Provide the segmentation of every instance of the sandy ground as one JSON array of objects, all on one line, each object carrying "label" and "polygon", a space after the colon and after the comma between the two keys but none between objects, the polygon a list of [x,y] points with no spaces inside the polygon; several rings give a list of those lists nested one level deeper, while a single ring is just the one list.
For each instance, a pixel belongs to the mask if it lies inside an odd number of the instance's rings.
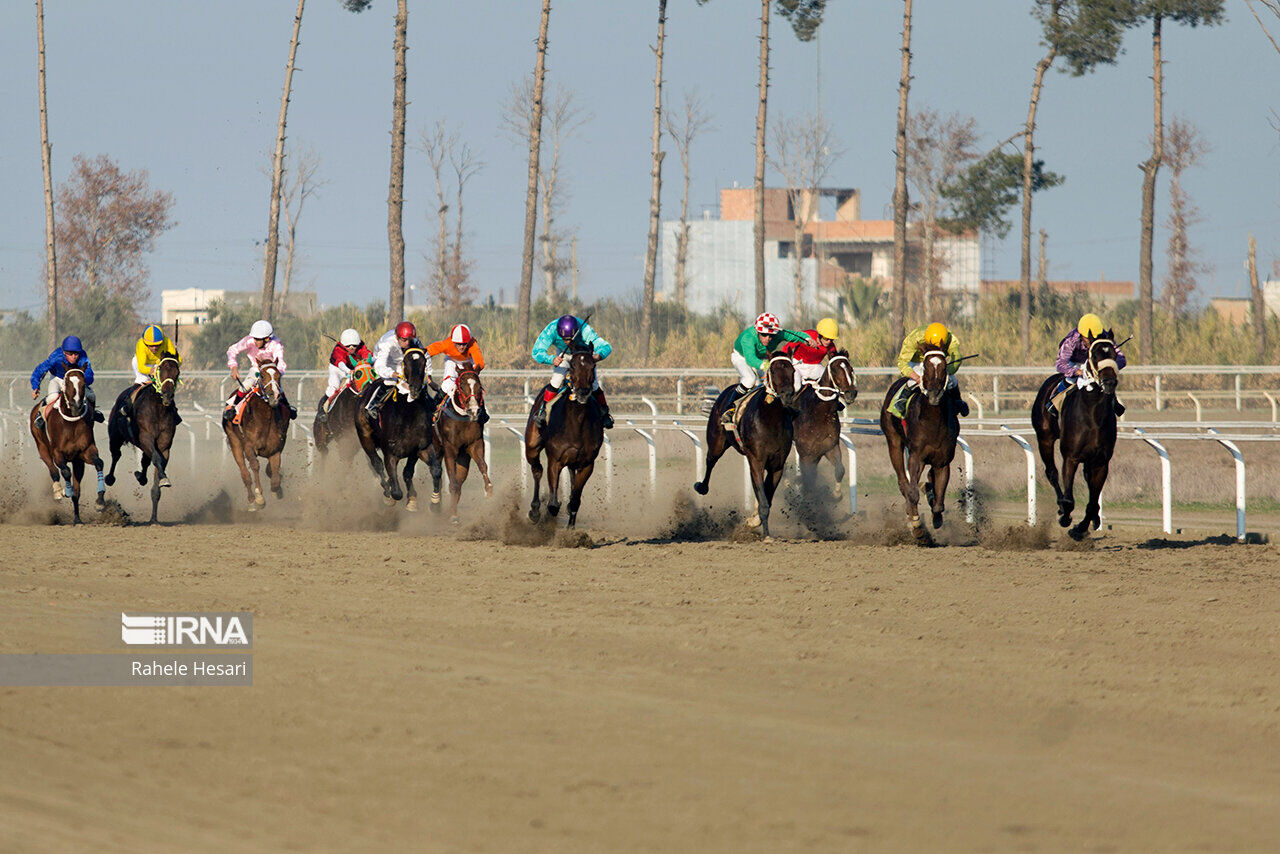
[{"label": "sandy ground", "polygon": [[[946,549],[905,544],[897,518],[837,528],[831,541],[802,540],[783,514],[774,543],[736,542],[730,509],[645,500],[647,488],[620,477],[612,511],[595,495],[584,508],[582,537],[533,528],[519,520],[509,494],[484,502],[469,484],[463,526],[382,507],[364,470],[348,495],[293,473],[284,500],[250,515],[228,470],[206,495],[190,489],[185,465],[160,514],[187,523],[121,527],[98,523],[74,529],[58,524],[39,473],[27,465],[0,488],[0,653],[90,651],[120,610],[250,610],[256,615],[253,688],[0,688],[0,850],[779,851],[1276,851],[1280,846],[1279,550],[1119,531],[1075,547],[1055,531],[988,522],[977,532],[951,530]],[[146,503],[133,483],[118,494],[128,513],[145,517]],[[719,487],[736,508],[737,461]]]}]

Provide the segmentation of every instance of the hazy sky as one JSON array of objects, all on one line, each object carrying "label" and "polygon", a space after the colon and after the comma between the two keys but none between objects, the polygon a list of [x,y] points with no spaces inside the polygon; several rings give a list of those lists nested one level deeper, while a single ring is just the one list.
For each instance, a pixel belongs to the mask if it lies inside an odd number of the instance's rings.
[{"label": "hazy sky", "polygon": [[[223,0],[216,2],[46,0],[49,111],[55,181],[66,178],[73,154],[108,154],[126,169],[148,169],[153,186],[175,194],[177,227],[163,236],[152,259],[153,289],[192,287],[257,289],[270,183],[261,170],[272,147],[295,1]],[[389,286],[386,222],[395,0],[376,0],[370,12],[349,14],[334,0],[309,0],[304,18],[288,128],[289,142],[317,151],[327,185],[303,212],[295,287],[314,287],[323,303],[384,299]],[[638,294],[647,228],[655,2],[556,0],[551,18],[548,81],[572,88],[593,118],[564,152],[563,171],[571,194],[561,222],[578,229],[583,296]],[[1228,23],[1199,31],[1165,24],[1166,117],[1183,114],[1202,130],[1213,150],[1185,182],[1203,217],[1190,239],[1211,271],[1202,278],[1201,294],[1242,294],[1247,233],[1255,232],[1264,274],[1280,250],[1280,149],[1273,110],[1280,110],[1280,60],[1241,0],[1228,0]],[[466,3],[410,2],[408,80],[410,145],[438,117],[454,123],[487,164],[467,188],[467,233],[480,293],[513,293],[520,272],[526,154],[498,134],[500,103],[512,82],[533,68],[540,2],[472,0]],[[1036,141],[1048,167],[1067,176],[1067,184],[1036,196],[1035,227],[1048,229],[1051,277],[1137,279],[1141,171],[1151,132],[1150,33],[1134,29],[1119,63],[1081,79],[1051,71],[1043,93]],[[831,0],[820,43],[799,44],[781,18],[773,29],[771,117],[813,110],[820,64],[822,104],[845,151],[828,183],[862,188],[864,217],[887,217],[893,179],[901,2]],[[1014,133],[1024,120],[1035,63],[1042,53],[1029,2],[916,0],[911,105],[974,115],[991,144]],[[671,101],[695,85],[707,100],[717,130],[701,137],[694,150],[694,210],[716,204],[718,188],[753,180],[758,2],[669,0],[665,79]],[[34,2],[0,3],[2,94],[0,144],[0,307],[40,308],[44,229],[37,100]],[[404,217],[409,282],[421,281],[433,229],[430,178],[423,155],[412,147],[407,156]],[[1018,230],[984,260],[984,275],[1018,277]],[[679,166],[673,151],[665,169],[664,217],[678,216]],[[1164,169],[1156,207],[1160,222],[1168,211]],[[1168,232],[1157,234],[1157,290]]]}]

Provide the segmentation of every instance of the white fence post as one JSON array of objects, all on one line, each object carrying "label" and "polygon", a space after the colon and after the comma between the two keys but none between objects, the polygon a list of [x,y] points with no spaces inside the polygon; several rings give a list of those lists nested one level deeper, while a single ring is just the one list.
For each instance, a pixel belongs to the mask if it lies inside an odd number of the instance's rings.
[{"label": "white fence post", "polygon": [[1027,472],[1027,525],[1035,526],[1037,513],[1036,500],[1035,463],[1033,450],[1025,438],[1009,429],[1006,425],[1001,425],[1001,430],[1005,433],[1022,448],[1026,456]]},{"label": "white fence post", "polygon": [[1191,392],[1187,390],[1186,394],[1194,402],[1196,413],[1196,421],[1198,422],[1202,420],[1202,414],[1201,403],[1197,397]]},{"label": "white fence post", "polygon": [[516,428],[511,426],[506,420],[499,422],[501,426],[513,434],[516,439],[518,447],[517,458],[517,465],[521,472],[521,481],[522,493],[527,493],[529,486],[528,482],[529,476],[529,471],[524,459],[524,436],[522,432]]},{"label": "white fence post", "polygon": [[695,481],[699,480],[704,468],[704,450],[701,438],[690,429],[684,427],[682,423],[678,420],[673,422],[674,427],[675,426],[692,441],[695,449],[695,456],[694,460],[695,468]]},{"label": "white fence post", "polygon": [[961,450],[964,459],[965,481],[964,493],[965,519],[968,524],[973,524],[975,520],[975,502],[973,492],[974,475],[973,470],[973,458],[970,444],[962,437],[957,436],[957,444]]},{"label": "white fence post", "polygon": [[648,446],[649,468],[649,475],[651,491],[651,495],[656,495],[656,478],[657,474],[656,459],[656,446],[653,434],[634,426],[634,422],[629,419],[626,423],[631,426],[634,431],[644,439]]},{"label": "white fence post", "polygon": [[603,445],[605,453],[606,497],[606,501],[612,501],[614,491],[613,487],[614,475],[614,467],[612,446],[608,431],[603,432]]},{"label": "white fence post", "polygon": [[849,451],[849,461],[847,477],[849,478],[849,506],[851,515],[856,515],[857,511],[857,453],[851,437],[841,431],[840,440],[843,446]]},{"label": "white fence post", "polygon": [[[1228,450],[1234,460],[1236,475],[1236,537],[1238,541],[1244,542],[1246,531],[1246,515],[1245,466],[1242,454],[1237,446],[1232,442],[1219,438],[1218,443]],[[1216,428],[1209,428],[1208,432],[1212,434],[1220,433]]]},{"label": "white fence post", "polygon": [[1162,478],[1162,529],[1164,533],[1171,534],[1173,529],[1171,510],[1171,462],[1167,451],[1161,443],[1146,436],[1145,431],[1140,428],[1134,428],[1134,433],[1142,437],[1145,442],[1155,450],[1161,460]]},{"label": "white fence post", "polygon": [[984,410],[983,405],[979,397],[970,392],[964,393],[973,401],[977,408],[979,421],[984,418]]}]

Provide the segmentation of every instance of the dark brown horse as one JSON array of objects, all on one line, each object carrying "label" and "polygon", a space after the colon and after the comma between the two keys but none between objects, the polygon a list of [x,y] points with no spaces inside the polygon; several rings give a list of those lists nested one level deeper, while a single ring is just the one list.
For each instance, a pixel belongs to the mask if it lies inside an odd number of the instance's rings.
[{"label": "dark brown horse", "polygon": [[828,360],[825,372],[816,385],[805,383],[796,400],[797,415],[794,420],[794,441],[800,464],[802,487],[806,496],[814,485],[818,463],[824,456],[834,466],[836,481],[843,481],[845,474],[840,445],[840,433],[839,402],[852,403],[857,397],[856,379],[846,350],[840,350]]},{"label": "dark brown horse", "polygon": [[[435,458],[442,460],[449,477],[451,522],[458,523],[457,509],[463,484],[468,476],[471,460],[475,461],[484,481],[485,496],[491,498],[493,491],[485,455],[484,428],[480,420],[483,403],[483,390],[477,371],[465,370],[458,374],[455,392],[439,404],[433,432]],[[439,501],[438,481],[432,499],[433,505]]]},{"label": "dark brown horse", "polygon": [[795,392],[794,387],[794,367],[789,356],[778,354],[772,357],[765,372],[763,389],[739,403],[736,430],[728,430],[722,422],[722,416],[732,401],[734,386],[729,386],[720,394],[710,412],[707,427],[707,452],[704,478],[693,485],[696,492],[704,496],[708,493],[710,476],[717,461],[731,447],[747,457],[758,511],[747,521],[748,527],[760,527],[764,537],[769,538],[768,522],[772,501],[792,447]]},{"label": "dark brown horse", "polygon": [[[375,381],[368,386],[360,397],[361,405],[355,417],[356,433],[374,474],[378,477],[384,492],[384,502],[389,506],[407,496],[406,509],[415,512],[418,507],[413,477],[419,458],[428,462],[432,444],[431,422],[435,399],[424,393],[428,357],[421,346],[413,346],[405,350],[401,371],[406,392],[398,387],[393,396],[382,403],[375,417],[367,408],[373,395],[388,393],[385,383]],[[401,460],[405,461],[403,490],[400,483],[399,466]]]},{"label": "dark brown horse", "polygon": [[905,500],[905,509],[913,534],[923,540],[926,533],[918,515],[919,488],[924,467],[929,465],[930,471],[925,486],[926,497],[931,507],[933,528],[939,528],[943,522],[944,500],[959,433],[958,416],[946,391],[948,376],[948,357],[943,349],[933,348],[925,351],[922,361],[920,390],[911,396],[905,407],[906,418],[900,419],[888,411],[889,405],[907,378],[903,377],[891,384],[884,398],[880,413],[880,424],[887,443],[891,463],[897,475],[900,490]]},{"label": "dark brown horse", "polygon": [[80,510],[81,480],[87,463],[93,465],[98,474],[98,490],[95,505],[101,509],[105,504],[104,498],[103,463],[97,450],[93,432],[94,416],[93,407],[87,403],[88,387],[83,370],[79,368],[68,368],[63,378],[63,389],[54,406],[45,419],[45,429],[38,428],[34,422],[41,406],[34,406],[29,417],[29,426],[39,454],[50,472],[54,501],[67,497],[72,499],[75,525],[81,523]]},{"label": "dark brown horse", "polygon": [[353,370],[350,378],[341,386],[332,403],[322,419],[321,414],[327,401],[323,398],[318,405],[313,425],[313,437],[317,450],[326,456],[331,444],[336,445],[340,457],[344,463],[352,461],[359,446],[355,428],[356,415],[361,406],[360,397],[362,392],[374,379],[372,366],[362,362]]},{"label": "dark brown horse", "polygon": [[533,421],[542,400],[536,400],[528,417],[525,434],[525,456],[533,474],[533,496],[528,517],[536,523],[541,517],[540,481],[543,471],[541,455],[545,450],[547,460],[548,516],[557,517],[560,508],[559,481],[562,469],[568,468],[572,476],[567,523],[570,528],[575,526],[583,489],[592,474],[596,458],[603,443],[603,422],[599,408],[591,399],[596,373],[596,360],[591,346],[575,345],[568,351],[569,366],[566,378],[567,387],[558,400],[550,404],[545,426],[539,428]]},{"label": "dark brown horse", "polygon": [[250,510],[256,510],[266,504],[260,485],[259,457],[267,459],[267,473],[272,491],[278,499],[283,497],[281,463],[281,455],[286,442],[290,418],[281,388],[280,370],[273,360],[258,363],[258,380],[248,394],[239,424],[224,419],[223,426],[232,455],[238,465],[247,494]]},{"label": "dark brown horse", "polygon": [[[1068,533],[1075,540],[1082,540],[1091,526],[1095,529],[1100,525],[1100,496],[1106,481],[1117,437],[1117,419],[1114,407],[1119,370],[1113,333],[1109,329],[1090,344],[1085,370],[1090,385],[1069,391],[1062,403],[1060,417],[1055,418],[1048,412],[1046,404],[1062,378],[1057,373],[1044,381],[1032,406],[1031,416],[1047,478],[1056,493],[1061,527],[1069,527],[1074,506],[1073,483],[1077,467],[1082,465],[1089,490],[1089,497],[1084,516]],[[1060,440],[1062,459],[1062,484],[1055,464],[1054,445]]]},{"label": "dark brown horse", "polygon": [[171,446],[179,419],[173,398],[181,369],[177,358],[165,357],[153,367],[152,382],[141,387],[131,386],[122,391],[114,404],[107,422],[111,459],[110,469],[105,479],[106,485],[113,485],[122,447],[127,443],[135,445],[141,453],[140,468],[134,475],[141,486],[147,484],[149,466],[154,465],[155,474],[151,487],[152,507],[150,521],[156,522],[161,489],[170,486],[166,471]]}]

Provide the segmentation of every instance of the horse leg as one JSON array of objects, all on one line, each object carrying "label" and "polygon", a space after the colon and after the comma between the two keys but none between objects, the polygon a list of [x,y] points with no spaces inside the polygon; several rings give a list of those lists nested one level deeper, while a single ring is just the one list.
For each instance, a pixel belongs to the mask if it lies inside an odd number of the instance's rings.
[{"label": "horse leg", "polygon": [[399,459],[388,450],[384,452],[384,458],[387,488],[384,490],[386,497],[385,503],[389,506],[404,498],[404,493],[399,481],[398,471]]},{"label": "horse leg", "polygon": [[530,520],[535,523],[539,521],[541,515],[540,498],[540,484],[543,471],[540,448],[530,448],[526,442],[525,456],[532,472],[533,484],[533,495],[528,515]]},{"label": "horse leg", "polygon": [[1085,463],[1084,468],[1084,474],[1089,490],[1089,496],[1085,514],[1078,524],[1070,529],[1068,533],[1074,540],[1082,540],[1091,528],[1096,529],[1100,526],[1100,496],[1108,475],[1109,461],[1098,464]]},{"label": "horse leg", "polygon": [[269,458],[267,463],[272,492],[278,500],[283,498],[282,481],[282,452],[278,452]]},{"label": "horse leg", "polygon": [[576,525],[576,518],[581,502],[582,493],[586,483],[592,475],[594,468],[594,461],[573,472],[572,485],[568,508],[567,526],[573,529]]},{"label": "horse leg", "polygon": [[932,513],[932,524],[935,529],[942,527],[945,497],[950,475],[950,465],[930,467],[930,502]]},{"label": "horse leg", "polygon": [[252,495],[251,500],[255,508],[265,506],[265,500],[261,488],[261,478],[260,463],[256,450],[252,450],[245,448],[245,460],[252,473]]},{"label": "horse leg", "polygon": [[403,475],[406,495],[406,510],[413,512],[418,511],[417,494],[413,484],[413,478],[419,458],[419,454],[410,454],[406,459]]},{"label": "horse leg", "polygon": [[778,469],[770,471],[766,469],[762,482],[762,491],[764,498],[763,506],[759,506],[759,498],[758,500],[759,512],[763,537],[767,540],[770,536],[768,525],[769,516],[773,497],[782,478],[785,465],[785,461]]},{"label": "horse leg", "polygon": [[548,497],[547,512],[549,516],[553,517],[557,516],[560,508],[559,485],[561,472],[564,467],[559,460],[549,456],[547,467],[547,481]]},{"label": "horse leg", "polygon": [[97,478],[97,490],[95,502],[95,506],[100,509],[105,507],[105,481],[103,471],[104,465],[103,461],[97,451],[96,446],[92,447],[93,454],[91,459],[91,463],[94,467]]},{"label": "horse leg", "polygon": [[464,450],[460,453],[447,448],[445,462],[449,475],[449,486],[451,501],[451,523],[458,524],[458,513],[457,509],[463,485],[469,474],[469,458]]},{"label": "horse leg", "polygon": [[429,468],[432,480],[432,487],[431,508],[433,512],[439,512],[440,506],[440,498],[443,473],[442,459],[433,446],[426,453],[425,459]]},{"label": "horse leg", "polygon": [[903,494],[906,501],[906,511],[913,535],[922,539],[925,535],[925,530],[919,518],[918,504],[919,500],[919,486],[924,465],[923,461],[919,455],[911,455],[906,465],[907,484]]},{"label": "horse leg", "polygon": [[766,474],[763,464],[754,457],[748,456],[749,471],[753,490],[757,504],[756,513],[746,520],[747,526],[752,528],[764,526],[767,532],[767,517],[769,512],[770,502],[764,492],[764,482]]},{"label": "horse leg", "polygon": [[77,456],[69,465],[69,478],[71,490],[70,495],[73,506],[74,520],[73,524],[81,524],[80,509],[80,500],[81,492],[80,485],[85,467],[84,460]]},{"label": "horse leg", "polygon": [[[709,430],[707,454],[705,462],[705,472],[702,480],[694,484],[695,491],[702,496],[708,494],[709,488],[709,482],[712,471],[720,457],[725,453],[728,447],[727,438],[723,429]],[[714,410],[710,418],[718,420],[719,416]]]},{"label": "horse leg", "polygon": [[843,460],[841,445],[838,441],[837,443],[823,455],[832,464],[835,474],[835,478],[838,483],[844,481],[846,474],[846,469]]},{"label": "horse leg", "polygon": [[253,484],[247,465],[242,438],[234,437],[233,433],[227,431],[228,443],[232,457],[240,471],[242,481],[246,489],[247,498],[251,510],[256,508],[253,491]]},{"label": "horse leg", "polygon": [[109,448],[111,459],[111,463],[109,473],[105,475],[104,481],[106,486],[112,486],[115,482],[115,473],[116,467],[121,457],[121,449],[124,442],[124,438],[113,431],[109,431]]},{"label": "horse leg", "polygon": [[468,454],[476,463],[477,467],[481,474],[484,482],[485,497],[492,497],[493,489],[489,474],[488,466],[484,451],[484,443],[482,438],[473,443],[468,450]]},{"label": "horse leg", "polygon": [[1049,483],[1054,488],[1056,501],[1061,505],[1063,497],[1055,455],[1055,447],[1056,441],[1051,433],[1038,433],[1037,437],[1039,453],[1044,466],[1045,475]]},{"label": "horse leg", "polygon": [[1073,484],[1078,462],[1074,457],[1064,456],[1062,468],[1062,483],[1060,496],[1058,500],[1059,516],[1059,523],[1061,527],[1068,527],[1071,522],[1071,518],[1074,506]]}]

